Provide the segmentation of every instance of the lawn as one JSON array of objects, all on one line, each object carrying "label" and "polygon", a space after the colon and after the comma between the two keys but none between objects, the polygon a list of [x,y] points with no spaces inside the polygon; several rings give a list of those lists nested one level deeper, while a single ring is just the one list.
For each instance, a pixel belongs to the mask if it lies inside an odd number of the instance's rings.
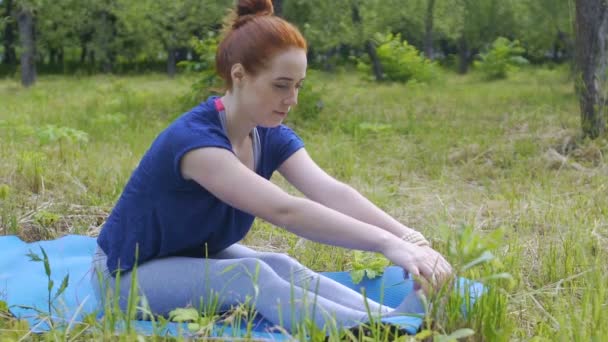
[{"label": "lawn", "polygon": [[[580,138],[578,106],[572,80],[564,69],[529,68],[511,75],[507,80],[485,82],[475,75],[460,76],[447,73],[433,84],[373,84],[351,73],[327,74],[311,71],[301,101],[309,108],[323,108],[320,112],[297,110],[286,121],[302,136],[311,155],[328,173],[349,184],[404,223],[423,232],[463,276],[484,281],[491,288],[469,317],[462,317],[455,306],[443,298],[434,298],[432,331],[438,336],[466,327],[475,330],[472,340],[502,341],[531,339],[580,341],[599,340],[608,335],[608,195],[607,140],[586,141]],[[67,234],[96,235],[132,171],[155,136],[172,120],[194,104],[189,95],[195,76],[182,76],[172,79],[155,74],[142,76],[41,77],[35,87],[25,90],[13,79],[0,80],[0,235],[15,234],[28,241],[54,238]],[[258,219],[244,243],[265,250],[286,251],[317,271],[353,270],[379,257],[308,242]],[[0,328],[18,337],[27,334],[27,327],[0,314]],[[473,267],[464,266],[489,251],[494,256]],[[272,180],[295,193],[278,174]],[[306,94],[321,94],[321,102]]]}]

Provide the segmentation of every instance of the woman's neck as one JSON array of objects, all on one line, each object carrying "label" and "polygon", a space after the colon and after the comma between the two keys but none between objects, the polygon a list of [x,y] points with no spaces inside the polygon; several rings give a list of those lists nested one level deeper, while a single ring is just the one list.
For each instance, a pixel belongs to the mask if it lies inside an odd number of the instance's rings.
[{"label": "woman's neck", "polygon": [[257,125],[247,117],[245,109],[240,107],[234,95],[228,91],[221,99],[225,109],[226,119],[226,127],[228,138],[233,146],[239,146],[243,144],[248,137],[250,133],[254,128]]}]

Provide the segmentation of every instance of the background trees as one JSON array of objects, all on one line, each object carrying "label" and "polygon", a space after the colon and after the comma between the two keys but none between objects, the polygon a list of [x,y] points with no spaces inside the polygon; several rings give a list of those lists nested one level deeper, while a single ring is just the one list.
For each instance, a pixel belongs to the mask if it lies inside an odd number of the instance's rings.
[{"label": "background trees", "polygon": [[[333,0],[274,0],[276,13],[297,24],[310,43],[309,62],[314,67],[330,71],[342,66],[368,64],[372,76],[379,81],[386,79],[386,67],[377,52],[379,38],[393,33],[430,59],[461,73],[468,73],[473,63],[490,50],[497,39],[503,37],[523,48],[523,57],[534,63],[572,63],[576,55],[579,74],[577,90],[581,96],[584,127],[600,127],[598,131],[586,131],[588,136],[601,135],[605,130],[601,107],[605,101],[599,96],[602,92],[592,80],[603,80],[605,35],[604,0]],[[34,84],[38,72],[72,73],[165,71],[170,77],[176,74],[178,61],[197,60],[198,56],[191,43],[192,38],[202,39],[219,32],[222,20],[233,1],[159,0],[0,0],[0,75],[19,74],[25,86]]]},{"label": "background trees", "polygon": [[607,85],[608,43],[608,5],[605,0],[576,0],[576,76],[575,83],[580,102],[582,126],[584,135],[593,138],[603,135],[606,130],[606,108],[608,97],[606,93],[608,89]]}]

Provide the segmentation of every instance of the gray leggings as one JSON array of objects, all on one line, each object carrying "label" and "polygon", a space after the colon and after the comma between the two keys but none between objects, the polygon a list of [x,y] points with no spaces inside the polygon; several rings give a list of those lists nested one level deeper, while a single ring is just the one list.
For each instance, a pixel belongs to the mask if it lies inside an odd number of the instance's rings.
[{"label": "gray leggings", "polygon": [[[209,258],[171,257],[150,260],[138,266],[137,275],[139,294],[145,297],[153,314],[167,316],[170,311],[180,307],[205,305],[213,293],[219,298],[217,310],[224,311],[250,300],[250,304],[268,320],[289,330],[299,322],[310,319],[319,327],[323,327],[329,320],[335,321],[337,326],[352,326],[369,320],[364,297],[355,291],[333,280],[312,271],[285,254],[258,252],[239,244],[235,244]],[[106,264],[106,256],[99,247],[93,259],[93,282],[98,301],[102,303],[101,289],[99,284],[107,284],[114,291],[115,279],[110,276]],[[395,312],[410,312],[407,299],[394,311],[367,298],[367,306],[374,315],[395,315]],[[123,273],[120,280],[119,303],[122,310],[126,310],[131,282],[131,273]],[[103,277],[100,282],[98,274]]]}]

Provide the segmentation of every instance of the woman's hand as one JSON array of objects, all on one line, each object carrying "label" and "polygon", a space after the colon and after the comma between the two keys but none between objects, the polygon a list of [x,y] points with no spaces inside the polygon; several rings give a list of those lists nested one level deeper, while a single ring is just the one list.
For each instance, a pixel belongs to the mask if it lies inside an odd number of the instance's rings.
[{"label": "woman's hand", "polygon": [[383,250],[383,254],[394,263],[402,267],[409,273],[419,278],[422,289],[428,293],[431,288],[439,289],[446,282],[451,280],[452,276],[452,267],[443,257],[443,256],[429,246],[418,246],[397,238],[389,241]]}]

